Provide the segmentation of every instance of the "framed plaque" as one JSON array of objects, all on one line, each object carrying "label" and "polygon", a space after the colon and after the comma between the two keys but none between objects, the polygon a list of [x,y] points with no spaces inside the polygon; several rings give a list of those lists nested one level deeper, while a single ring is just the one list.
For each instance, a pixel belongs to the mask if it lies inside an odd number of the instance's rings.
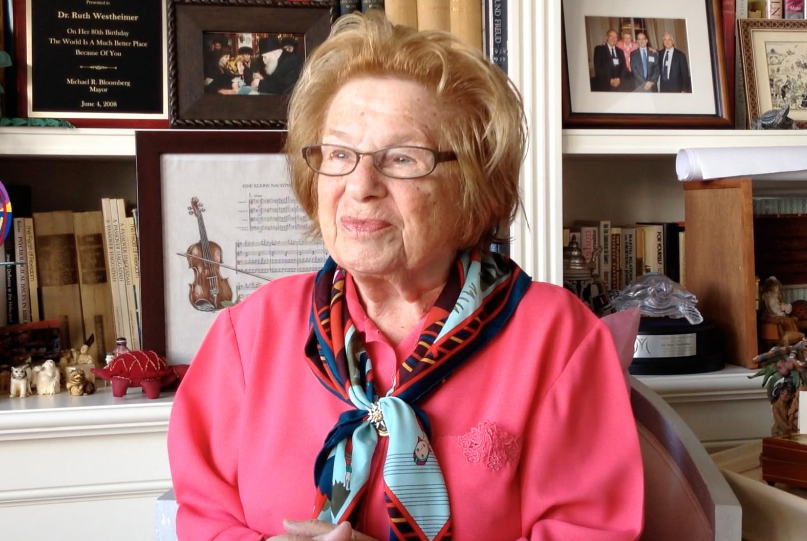
[{"label": "framed plaque", "polygon": [[32,118],[63,118],[82,126],[163,127],[167,124],[167,68],[165,0],[136,1],[126,0],[14,0],[15,18],[19,28],[24,28],[24,57],[17,51],[17,58],[23,57],[26,69],[17,69],[18,85],[22,95],[18,105],[20,115]]}]

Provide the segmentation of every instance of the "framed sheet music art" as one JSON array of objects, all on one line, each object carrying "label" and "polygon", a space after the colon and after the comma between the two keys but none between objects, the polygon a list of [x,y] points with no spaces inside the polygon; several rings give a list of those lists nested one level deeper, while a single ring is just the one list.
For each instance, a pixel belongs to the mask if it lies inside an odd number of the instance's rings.
[{"label": "framed sheet music art", "polygon": [[323,243],[309,233],[310,224],[292,192],[285,155],[281,153],[285,133],[265,131],[169,131],[137,131],[136,141],[142,296],[143,348],[164,353],[171,364],[189,363],[219,311],[238,303],[269,280],[290,274],[319,271],[327,256]]}]

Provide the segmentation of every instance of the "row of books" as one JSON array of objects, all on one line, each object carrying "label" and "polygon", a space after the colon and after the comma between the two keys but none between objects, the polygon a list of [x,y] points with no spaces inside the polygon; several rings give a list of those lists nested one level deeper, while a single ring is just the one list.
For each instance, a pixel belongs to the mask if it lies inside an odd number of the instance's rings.
[{"label": "row of books", "polygon": [[339,0],[340,15],[359,11],[366,12],[371,9],[383,9],[388,19],[394,23],[408,26],[421,30],[442,30],[450,32],[469,44],[484,50],[488,58],[507,73],[507,0]]},{"label": "row of books", "polygon": [[619,291],[623,289],[639,276],[651,272],[663,274],[685,286],[685,237],[684,224],[680,222],[656,223],[644,223],[621,226],[612,226],[610,220],[594,221],[577,221],[572,227],[563,229],[563,238],[564,246],[568,246],[572,239],[576,239],[587,261],[594,261],[594,270],[607,289]]},{"label": "row of books", "polygon": [[32,217],[15,217],[12,233],[0,249],[4,261],[20,263],[5,266],[5,294],[2,299],[6,306],[0,312],[0,326],[24,325],[45,320],[61,320],[61,348],[78,348],[92,336],[91,354],[96,360],[104,358],[104,353],[114,350],[116,337],[125,337],[131,350],[141,347],[139,258],[138,253],[137,225],[134,216],[127,216],[123,199],[102,199],[100,211],[80,212],[64,211],[33,213]]}]

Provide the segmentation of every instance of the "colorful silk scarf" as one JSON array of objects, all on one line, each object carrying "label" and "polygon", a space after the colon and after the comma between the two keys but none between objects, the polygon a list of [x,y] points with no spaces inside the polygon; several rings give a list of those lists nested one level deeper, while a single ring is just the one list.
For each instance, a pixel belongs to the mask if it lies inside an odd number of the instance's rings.
[{"label": "colorful silk scarf", "polygon": [[383,471],[385,498],[390,518],[390,541],[402,541],[406,539],[450,540],[451,536],[450,506],[442,472],[430,444],[431,431],[426,413],[415,405],[494,337],[510,318],[532,280],[515,263],[497,254],[483,256],[478,251],[462,253],[451,271],[446,285],[426,317],[423,330],[415,349],[399,368],[391,390],[381,398],[374,388],[372,363],[365,350],[362,333],[356,331],[347,309],[345,294],[346,271],[329,258],[316,278],[310,321],[312,330],[305,349],[310,366],[323,385],[341,399],[355,407],[342,414],[328,435],[315,463],[315,482],[318,489],[314,515],[317,519],[336,524],[349,519],[365,490],[372,458],[379,435],[390,437]]}]

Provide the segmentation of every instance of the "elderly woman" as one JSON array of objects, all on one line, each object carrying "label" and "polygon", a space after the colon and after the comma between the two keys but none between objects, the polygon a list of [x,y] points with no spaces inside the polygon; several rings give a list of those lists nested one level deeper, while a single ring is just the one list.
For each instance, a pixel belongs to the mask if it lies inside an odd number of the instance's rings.
[{"label": "elderly woman", "polygon": [[331,256],[320,273],[287,277],[267,284],[240,304],[222,312],[205,339],[174,402],[169,435],[171,467],[179,508],[177,523],[179,537],[190,540],[421,539],[499,540],[534,539],[628,540],[637,538],[642,522],[643,483],[638,440],[613,341],[605,325],[563,288],[532,282],[512,261],[487,251],[502,222],[513,217],[518,207],[518,179],[525,146],[524,116],[520,98],[504,74],[475,51],[444,32],[424,33],[354,14],[337,21],[330,38],[311,55],[291,98],[287,147],[294,190]]}]

